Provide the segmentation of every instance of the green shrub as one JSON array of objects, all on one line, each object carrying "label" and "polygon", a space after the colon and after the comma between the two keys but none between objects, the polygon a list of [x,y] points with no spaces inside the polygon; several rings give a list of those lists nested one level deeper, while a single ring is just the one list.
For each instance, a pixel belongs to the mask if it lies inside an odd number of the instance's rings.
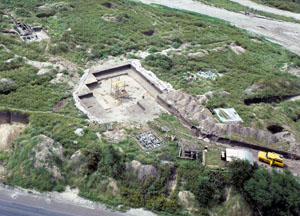
[{"label": "green shrub", "polygon": [[290,171],[286,170],[283,172],[276,172],[275,170],[271,173],[264,169],[260,169],[255,171],[252,178],[247,181],[244,185],[245,197],[253,207],[255,209],[257,208],[264,215],[298,215],[300,211],[300,184],[299,182]]}]

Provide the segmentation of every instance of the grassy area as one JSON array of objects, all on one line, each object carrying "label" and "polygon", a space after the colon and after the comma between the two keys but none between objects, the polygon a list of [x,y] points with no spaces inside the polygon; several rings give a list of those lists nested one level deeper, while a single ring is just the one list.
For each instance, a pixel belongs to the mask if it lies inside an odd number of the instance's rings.
[{"label": "grassy area", "polygon": [[227,190],[228,196],[227,200],[219,206],[212,209],[211,211],[212,215],[222,215],[226,216],[237,215],[252,216],[253,214],[253,212],[250,207],[242,196],[233,188],[228,188]]},{"label": "grassy area", "polygon": [[[235,12],[244,12],[253,13],[258,15],[267,17],[279,20],[283,20],[283,21],[300,23],[300,21],[296,19],[290,17],[282,16],[266,12],[253,9],[235,2],[233,2],[229,0],[195,0],[197,1],[217,7],[226,9],[227,10]],[[260,3],[269,4],[266,2],[271,2],[269,1],[257,0],[256,2]],[[296,4],[294,4],[298,7],[300,5]],[[277,1],[280,2],[284,2],[281,0]]]},{"label": "grassy area", "polygon": [[252,0],[255,2],[269,6],[277,8],[283,10],[292,11],[290,12],[300,13],[300,1],[298,0],[264,0]]}]

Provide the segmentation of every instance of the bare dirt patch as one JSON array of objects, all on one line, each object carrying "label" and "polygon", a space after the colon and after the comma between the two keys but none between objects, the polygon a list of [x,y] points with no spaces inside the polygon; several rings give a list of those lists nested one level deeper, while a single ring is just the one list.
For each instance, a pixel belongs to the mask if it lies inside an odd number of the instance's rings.
[{"label": "bare dirt patch", "polygon": [[62,99],[62,100],[58,102],[58,103],[54,105],[53,110],[56,111],[60,110],[60,109],[63,105],[67,103],[68,99]]},{"label": "bare dirt patch", "polygon": [[5,150],[9,149],[14,140],[18,138],[21,133],[23,132],[26,127],[26,125],[21,123],[12,123],[10,124],[1,124],[0,127],[0,150]]},{"label": "bare dirt patch", "polygon": [[232,43],[230,45],[231,50],[236,54],[239,55],[245,52],[247,50],[242,47],[237,45],[238,44]]}]

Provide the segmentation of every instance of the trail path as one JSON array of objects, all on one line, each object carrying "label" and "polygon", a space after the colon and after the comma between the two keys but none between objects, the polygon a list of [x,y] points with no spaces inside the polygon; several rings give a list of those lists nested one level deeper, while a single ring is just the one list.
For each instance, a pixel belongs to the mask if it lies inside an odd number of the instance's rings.
[{"label": "trail path", "polygon": [[225,20],[238,27],[246,30],[252,33],[263,36],[271,41],[279,44],[290,51],[300,55],[300,24],[282,21],[266,19],[257,17],[253,17],[249,16],[239,13],[232,12],[221,8],[217,8],[212,6],[206,5],[202,3],[191,0],[138,0],[141,2],[147,4],[151,4],[151,3],[163,5],[171,8],[180,9],[188,11],[195,12],[217,18]]},{"label": "trail path", "polygon": [[230,1],[238,3],[244,6],[246,6],[252,8],[256,10],[262,11],[274,14],[289,17],[294,18],[300,20],[300,14],[288,11],[282,10],[275,8],[259,4],[249,0],[230,0]]}]

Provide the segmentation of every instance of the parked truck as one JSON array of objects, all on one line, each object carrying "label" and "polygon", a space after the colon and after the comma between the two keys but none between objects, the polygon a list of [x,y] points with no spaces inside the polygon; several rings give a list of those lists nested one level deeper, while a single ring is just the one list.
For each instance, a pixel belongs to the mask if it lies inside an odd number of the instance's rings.
[{"label": "parked truck", "polygon": [[279,154],[271,152],[267,152],[259,151],[258,155],[258,159],[261,161],[266,162],[264,163],[269,163],[271,167],[272,166],[275,165],[280,167],[284,167],[283,158],[283,156]]}]

